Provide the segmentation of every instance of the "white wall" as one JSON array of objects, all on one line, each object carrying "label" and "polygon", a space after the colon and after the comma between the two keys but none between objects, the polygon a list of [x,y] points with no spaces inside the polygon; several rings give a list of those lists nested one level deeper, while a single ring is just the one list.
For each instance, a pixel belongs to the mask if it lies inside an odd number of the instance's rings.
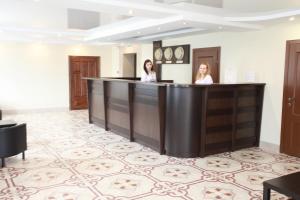
[{"label": "white wall", "polygon": [[143,68],[143,64],[146,59],[150,59],[153,60],[153,47],[152,43],[148,43],[150,44],[135,44],[124,46],[113,46],[113,56],[112,65],[113,72],[112,70],[112,75],[116,77],[122,77],[123,75],[123,54],[132,53],[136,53],[137,55],[137,77],[141,77],[141,72]]},{"label": "white wall", "polygon": [[101,56],[101,67],[100,76],[111,76],[112,72],[111,66],[112,58],[112,52],[111,47],[107,46],[102,47],[90,46],[80,46],[52,45],[33,43],[14,43],[2,42],[0,45],[0,84],[1,88],[0,97],[0,107],[4,110],[23,110],[55,108],[69,108],[69,79],[68,56],[72,55],[91,56]]},{"label": "white wall", "polygon": [[[236,73],[238,82],[242,82],[247,81],[245,77],[248,72],[255,73],[257,82],[262,82],[266,83],[263,112],[261,136],[261,140],[269,143],[280,144],[280,134],[282,103],[283,89],[286,40],[300,39],[300,23],[289,22],[270,27],[260,31],[247,32],[229,33],[224,32],[180,38],[163,41],[163,46],[186,44],[191,44],[191,49],[196,48],[221,46],[221,83],[225,78],[225,71],[229,70]],[[192,64],[187,65],[163,65],[162,70],[162,79],[173,79],[179,83],[191,83],[192,77]]]}]

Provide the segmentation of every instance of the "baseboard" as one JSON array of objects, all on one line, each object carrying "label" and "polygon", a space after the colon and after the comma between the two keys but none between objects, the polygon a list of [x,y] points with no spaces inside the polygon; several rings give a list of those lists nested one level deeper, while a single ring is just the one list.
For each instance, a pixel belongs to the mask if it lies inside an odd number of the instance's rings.
[{"label": "baseboard", "polygon": [[260,148],[264,150],[265,151],[272,153],[279,153],[280,151],[280,145],[275,144],[261,141],[260,144]]},{"label": "baseboard", "polygon": [[58,112],[69,111],[69,107],[58,107],[56,108],[46,108],[30,109],[23,109],[7,110],[2,110],[2,116],[8,115],[21,114],[28,114],[35,113],[52,112]]}]

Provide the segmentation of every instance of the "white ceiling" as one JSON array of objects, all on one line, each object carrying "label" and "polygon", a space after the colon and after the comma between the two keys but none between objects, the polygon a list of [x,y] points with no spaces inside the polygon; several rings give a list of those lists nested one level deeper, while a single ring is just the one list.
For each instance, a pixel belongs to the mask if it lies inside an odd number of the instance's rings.
[{"label": "white ceiling", "polygon": [[[0,40],[21,41],[29,42],[36,41],[51,43],[74,44],[72,43],[102,44],[106,44],[126,42],[146,42],[185,35],[224,31],[245,31],[258,30],[284,20],[288,23],[293,23],[288,20],[291,17],[300,18],[300,0],[206,0],[0,0]],[[87,11],[99,13],[99,15],[90,13],[90,16],[99,16],[99,19],[89,19],[97,22],[99,26],[87,30],[73,29],[68,28],[68,9]],[[88,21],[84,14],[78,14],[75,19],[80,23],[95,24]]]}]

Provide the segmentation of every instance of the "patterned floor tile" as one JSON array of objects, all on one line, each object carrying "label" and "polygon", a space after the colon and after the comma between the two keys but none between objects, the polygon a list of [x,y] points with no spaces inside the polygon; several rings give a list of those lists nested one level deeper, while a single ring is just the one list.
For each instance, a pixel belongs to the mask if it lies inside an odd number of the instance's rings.
[{"label": "patterned floor tile", "polygon": [[248,191],[231,184],[220,183],[210,182],[202,182],[191,186],[189,190],[188,191],[188,196],[190,197],[194,200],[238,200],[251,199],[251,196],[249,196]]},{"label": "patterned floor tile", "polygon": [[37,194],[31,195],[33,196],[29,199],[35,200],[39,200],[43,199],[48,200],[79,200],[94,199],[97,195],[87,188],[74,187],[70,186],[57,186],[59,187],[54,187],[52,188],[39,191]]},{"label": "patterned floor tile", "polygon": [[132,197],[149,193],[151,192],[151,188],[153,188],[155,182],[144,176],[131,175],[127,174],[118,174],[120,175],[116,175],[104,178],[102,181],[97,184],[97,188],[101,193],[102,194],[106,195],[110,195],[114,197]]},{"label": "patterned floor tile", "polygon": [[175,165],[164,165],[166,166],[155,167],[152,172],[151,175],[157,179],[158,180],[163,181],[176,182],[183,183],[187,183],[199,180],[201,177],[201,171],[189,166]]},{"label": "patterned floor tile", "polygon": [[72,174],[69,170],[65,169],[57,168],[41,168],[39,169],[35,169],[28,171],[23,174],[21,174],[17,177],[13,179],[16,185],[22,185],[28,187],[41,187],[50,186],[62,183],[67,180],[72,176]]},{"label": "patterned floor tile", "polygon": [[122,162],[116,160],[106,159],[100,159],[102,158],[95,160],[91,160],[84,162],[80,164],[75,168],[79,173],[91,175],[107,175],[117,173],[121,171],[125,166]]},{"label": "patterned floor tile", "polygon": [[166,163],[168,159],[168,157],[155,152],[137,152],[139,153],[134,153],[128,154],[125,159],[128,163],[138,165],[148,165],[146,166],[153,165],[158,165]]},{"label": "patterned floor tile", "polygon": [[[252,148],[234,152],[230,152],[202,158],[181,159],[160,154],[139,144],[131,142],[127,139],[89,123],[87,111],[72,111],[68,112],[54,112],[3,116],[7,119],[14,119],[19,123],[23,122],[27,123],[28,135],[28,149],[26,153],[26,160],[22,160],[21,154],[7,159],[7,167],[0,169],[0,199],[11,200],[35,200],[39,199],[58,200],[91,200],[189,200],[214,200],[218,199],[229,200],[262,200],[262,181],[282,175],[300,171],[300,159],[282,154],[273,154],[265,152],[258,148]],[[272,192],[272,200],[287,200],[285,196]]]},{"label": "patterned floor tile", "polygon": [[221,171],[230,172],[236,171],[242,169],[242,165],[237,161],[231,159],[218,157],[206,157],[208,158],[198,159],[197,158],[196,165],[197,166],[205,170]]}]

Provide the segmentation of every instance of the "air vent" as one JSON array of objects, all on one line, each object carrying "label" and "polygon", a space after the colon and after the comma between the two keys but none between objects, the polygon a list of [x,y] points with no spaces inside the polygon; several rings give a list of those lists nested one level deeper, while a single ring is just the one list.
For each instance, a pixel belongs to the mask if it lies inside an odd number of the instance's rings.
[{"label": "air vent", "polygon": [[73,29],[80,29],[85,30],[93,28],[100,26],[100,13],[98,12],[89,11],[74,9],[69,9],[67,10],[68,20],[68,28]]}]

